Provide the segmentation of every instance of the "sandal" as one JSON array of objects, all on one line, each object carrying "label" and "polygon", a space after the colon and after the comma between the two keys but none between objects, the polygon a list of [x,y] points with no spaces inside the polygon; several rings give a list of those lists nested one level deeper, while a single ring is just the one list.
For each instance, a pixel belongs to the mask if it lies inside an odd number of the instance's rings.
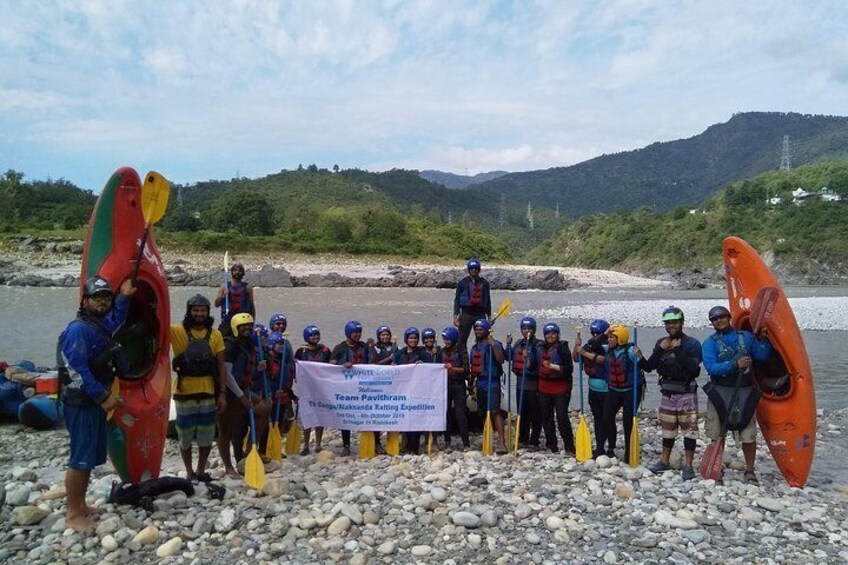
[{"label": "sandal", "polygon": [[760,484],[754,472],[749,470],[750,471],[745,471],[744,476],[745,482],[752,485],[757,486]]}]

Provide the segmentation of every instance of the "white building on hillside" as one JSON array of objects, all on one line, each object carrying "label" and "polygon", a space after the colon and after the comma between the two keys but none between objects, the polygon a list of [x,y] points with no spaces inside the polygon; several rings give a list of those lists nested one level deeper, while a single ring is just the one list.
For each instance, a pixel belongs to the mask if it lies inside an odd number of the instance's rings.
[{"label": "white building on hillside", "polygon": [[841,196],[832,190],[827,187],[822,187],[819,193],[821,200],[827,202],[836,202],[841,200]]}]

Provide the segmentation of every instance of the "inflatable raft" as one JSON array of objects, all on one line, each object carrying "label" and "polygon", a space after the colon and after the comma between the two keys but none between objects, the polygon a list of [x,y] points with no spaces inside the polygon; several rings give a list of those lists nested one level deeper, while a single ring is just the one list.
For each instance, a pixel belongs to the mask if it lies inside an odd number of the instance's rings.
[{"label": "inflatable raft", "polygon": [[[159,476],[165,442],[169,413],[171,377],[169,359],[169,331],[170,315],[167,279],[157,251],[152,230],[146,244],[127,321],[115,337],[122,346],[129,362],[128,374],[115,382],[124,405],[113,414],[107,428],[109,456],[122,481],[135,483]],[[87,278],[98,274],[108,280],[116,290],[122,282],[132,276],[144,227],[141,192],[142,185],[138,175],[132,168],[121,168],[112,175],[102,192],[91,216],[83,256],[81,285]]]},{"label": "inflatable raft", "polygon": [[807,481],[814,456],[816,436],[816,405],[813,376],[802,335],[786,296],[770,269],[756,251],[745,241],[736,237],[727,237],[723,243],[723,252],[727,290],[734,327],[750,329],[749,315],[751,306],[761,288],[768,286],[778,288],[779,297],[772,314],[765,325],[776,354],[769,363],[755,365],[755,376],[763,395],[757,409],[757,419],[765,440],[777,466],[789,484],[794,487],[803,487]]}]

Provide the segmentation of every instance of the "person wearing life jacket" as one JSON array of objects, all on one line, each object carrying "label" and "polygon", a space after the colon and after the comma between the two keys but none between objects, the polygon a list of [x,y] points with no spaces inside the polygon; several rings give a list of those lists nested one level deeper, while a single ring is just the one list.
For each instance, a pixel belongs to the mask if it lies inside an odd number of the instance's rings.
[{"label": "person wearing life jacket", "polygon": [[[539,402],[539,359],[537,355],[537,350],[542,341],[536,338],[537,323],[535,319],[529,316],[524,316],[520,322],[520,330],[522,338],[510,347],[510,365],[515,381],[516,405],[521,404],[521,425],[518,431],[519,437],[519,444],[527,447],[538,448],[543,427],[542,413]],[[508,335],[508,342],[512,338]]]},{"label": "person wearing life jacket", "polygon": [[754,470],[756,454],[756,437],[757,427],[755,413],[760,394],[754,381],[753,361],[767,362],[772,354],[772,348],[767,338],[764,339],[765,329],[758,337],[748,331],[734,329],[731,325],[731,313],[723,306],[714,306],[707,314],[715,332],[703,341],[702,348],[703,362],[711,381],[703,387],[708,399],[705,421],[705,433],[711,439],[721,439],[724,423],[727,430],[732,431],[742,446],[746,469],[744,474],[745,482],[752,484],[759,484]]},{"label": "person wearing life jacket", "polygon": [[458,282],[456,288],[453,308],[454,324],[459,330],[460,336],[459,347],[464,353],[468,351],[468,339],[474,324],[479,319],[491,320],[491,309],[490,286],[487,280],[480,276],[481,264],[479,259],[474,258],[467,261],[467,270],[469,274]]},{"label": "person wearing life jacket", "polygon": [[429,359],[428,362],[433,363],[441,363],[440,348],[436,342],[437,335],[435,329],[430,327],[422,329],[421,335],[421,339],[426,353]]},{"label": "person wearing life jacket", "polygon": [[394,355],[396,348],[392,338],[392,333],[390,327],[386,325],[380,325],[375,332],[376,337],[376,341],[369,339],[369,344],[372,349],[372,358],[376,364],[385,365],[392,364]]},{"label": "person wearing life jacket", "polygon": [[[608,331],[608,343],[604,348],[604,354],[594,354],[581,350],[580,354],[594,363],[596,367],[600,364],[604,365],[609,388],[604,409],[604,420],[602,424],[602,432],[611,427],[610,422],[615,420],[618,411],[623,409],[623,417],[625,444],[625,451],[623,461],[628,461],[630,452],[630,436],[632,429],[634,415],[633,411],[634,377],[641,355],[639,348],[629,342],[629,330],[624,325],[612,325]],[[602,437],[600,443],[604,443],[606,438]]]},{"label": "person wearing life jacket", "polygon": [[672,306],[663,310],[662,319],[668,336],[657,340],[650,358],[640,361],[640,367],[646,371],[656,371],[659,375],[661,398],[658,414],[662,432],[662,452],[660,461],[648,468],[657,475],[671,469],[670,457],[678,432],[682,433],[684,440],[684,462],[681,473],[683,480],[691,480],[696,476],[693,467],[694,456],[698,434],[698,418],[697,379],[700,373],[702,344],[696,339],[683,333],[684,315],[681,309]]},{"label": "person wearing life jacket", "polygon": [[247,313],[256,318],[253,290],[243,279],[245,275],[245,269],[242,263],[234,263],[230,270],[231,278],[226,284],[220,286],[214,302],[215,306],[221,308],[221,321],[219,329],[225,337],[233,336],[230,321],[233,316],[240,313]]},{"label": "person wearing life jacket", "polygon": [[[404,332],[404,339],[405,347],[398,349],[394,355],[394,365],[400,365],[415,364],[425,362],[429,362],[429,357],[423,346],[419,345],[420,333],[416,327],[409,327]],[[411,431],[404,434],[406,439],[405,452],[416,455],[419,454],[420,445],[421,431]]]},{"label": "person wearing life jacket", "polygon": [[96,275],[83,283],[81,303],[76,317],[61,334],[57,347],[65,422],[70,437],[70,456],[65,478],[67,505],[65,526],[79,532],[91,531],[94,526],[89,516],[94,511],[86,505],[85,496],[93,468],[107,461],[107,414],[123,405],[122,399],[111,392],[114,379],[126,369],[126,360],[113,336],[126,321],[131,297],[137,291],[130,279],[121,284],[119,295],[115,297],[109,281]]},{"label": "person wearing life jacket", "polygon": [[[346,336],[345,340],[334,347],[331,354],[331,363],[337,365],[342,365],[348,368],[358,364],[367,364],[371,362],[370,355],[370,348],[365,342],[361,341],[362,331],[362,323],[353,320],[346,323],[344,330]],[[343,443],[342,456],[349,456],[351,453],[350,447],[351,437],[351,430],[342,430],[342,439]],[[379,434],[375,433],[375,440],[379,443]]]},{"label": "person wearing life jacket", "polygon": [[[226,371],[224,355],[225,349],[224,339],[219,330],[213,328],[214,318],[210,316],[211,302],[205,297],[198,294],[187,300],[185,316],[181,324],[171,324],[170,329],[170,340],[173,353],[173,370],[178,374],[173,397],[176,409],[176,429],[180,445],[180,453],[189,479],[208,482],[210,478],[205,469],[214,439],[216,423],[216,413],[222,413],[226,407]],[[198,463],[195,471],[192,460],[192,446],[195,442],[199,448]]]},{"label": "person wearing life jacket", "polygon": [[[584,372],[588,378],[588,401],[593,418],[596,447],[592,456],[596,458],[603,453],[610,457],[615,457],[617,433],[615,418],[609,422],[610,426],[607,430],[602,430],[604,410],[608,392],[608,385],[605,370],[605,365],[593,363],[594,355],[604,355],[604,347],[608,342],[607,330],[611,327],[605,319],[595,319],[589,326],[591,336],[584,345],[580,337],[576,338],[572,358],[576,363],[581,351],[590,352],[590,357],[584,358],[583,365]],[[606,451],[603,450],[606,443]]]},{"label": "person wearing life jacket", "polygon": [[566,456],[573,457],[576,453],[573,433],[568,412],[573,380],[573,363],[568,342],[560,339],[560,327],[553,322],[543,325],[544,342],[537,344],[537,356],[540,364],[538,385],[539,403],[545,430],[546,444],[551,453],[558,452],[556,433],[558,431],[563,443]]},{"label": "person wearing life jacket", "polygon": [[[304,345],[299,348],[295,353],[295,358],[300,361],[306,361],[322,363],[330,363],[331,353],[329,349],[325,345],[321,344],[321,336],[319,328],[314,325],[307,325],[303,331]],[[310,436],[313,428],[303,429],[303,448],[299,455],[304,456],[310,454]],[[315,453],[322,451],[322,441],[324,428],[316,425],[315,430]]]},{"label": "person wearing life jacket", "polygon": [[259,359],[259,352],[255,338],[253,317],[247,313],[234,314],[230,320],[232,336],[225,337],[225,358],[227,399],[224,411],[218,415],[218,446],[227,474],[231,477],[239,477],[230,456],[231,450],[238,463],[244,456],[244,441],[248,434],[250,423],[248,416],[248,408],[252,406],[257,431],[267,429],[270,406],[270,398],[263,398],[264,382],[256,376],[263,374],[267,368],[267,362]]},{"label": "person wearing life jacket", "polygon": [[446,430],[444,435],[446,448],[450,448],[452,431],[458,431],[465,449],[470,448],[470,443],[466,410],[466,396],[467,380],[469,373],[466,356],[458,348],[459,332],[455,327],[445,327],[441,334],[443,345],[438,354],[438,358],[443,364],[447,372],[448,385],[447,422]]},{"label": "person wearing life jacket", "polygon": [[[481,418],[485,418],[485,412],[492,412],[492,419],[500,441],[499,453],[508,453],[506,442],[503,418],[501,414],[501,389],[502,365],[505,360],[504,346],[491,335],[491,325],[488,320],[481,318],[474,323],[475,342],[469,354],[469,360],[471,375],[476,387],[478,408]],[[489,382],[491,375],[491,385]]]},{"label": "person wearing life jacket", "polygon": [[[294,417],[294,403],[297,399],[292,391],[294,380],[294,357],[289,340],[288,341],[280,331],[272,331],[268,336],[266,345],[267,377],[272,401],[269,414],[269,421],[273,423],[277,417],[276,422],[281,433],[285,434],[288,430]],[[267,444],[270,428],[265,428],[261,434],[259,453],[266,453]],[[282,374],[282,386],[280,380]],[[273,327],[273,323],[268,325]]]}]

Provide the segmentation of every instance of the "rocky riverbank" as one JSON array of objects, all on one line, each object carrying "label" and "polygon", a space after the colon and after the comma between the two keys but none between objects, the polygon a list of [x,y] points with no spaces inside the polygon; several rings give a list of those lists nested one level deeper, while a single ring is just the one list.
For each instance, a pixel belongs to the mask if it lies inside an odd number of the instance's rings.
[{"label": "rocky riverbank", "polygon": [[[701,479],[683,483],[677,470],[655,477],[643,467],[631,468],[607,457],[581,464],[561,454],[521,451],[518,456],[483,457],[479,451],[436,451],[433,456],[378,457],[367,461],[339,457],[339,435],[329,431],[328,450],[268,465],[265,492],[250,490],[239,480],[221,480],[228,490],[224,501],[213,500],[201,484],[192,498],[175,492],[155,500],[153,512],[105,503],[104,496],[116,477],[106,465],[95,471],[89,502],[99,510],[95,533],[84,535],[65,529],[62,473],[67,454],[67,437],[63,431],[37,432],[6,425],[0,428],[0,480],[6,487],[0,490],[0,561],[35,563],[76,562],[193,563],[270,563],[336,562],[357,563],[494,563],[629,562],[652,563],[676,562],[792,563],[848,561],[847,487],[821,484],[801,489],[787,488],[761,444],[758,463],[761,487],[742,483],[740,455],[730,442],[726,454],[725,487]],[[847,428],[848,410],[822,414],[818,437],[820,458],[845,457],[844,450],[834,453],[831,442]],[[655,418],[642,418],[643,465],[656,461],[660,450],[659,431]],[[182,473],[176,442],[168,441],[164,473]],[[213,449],[211,474],[220,480],[222,469]]]}]

